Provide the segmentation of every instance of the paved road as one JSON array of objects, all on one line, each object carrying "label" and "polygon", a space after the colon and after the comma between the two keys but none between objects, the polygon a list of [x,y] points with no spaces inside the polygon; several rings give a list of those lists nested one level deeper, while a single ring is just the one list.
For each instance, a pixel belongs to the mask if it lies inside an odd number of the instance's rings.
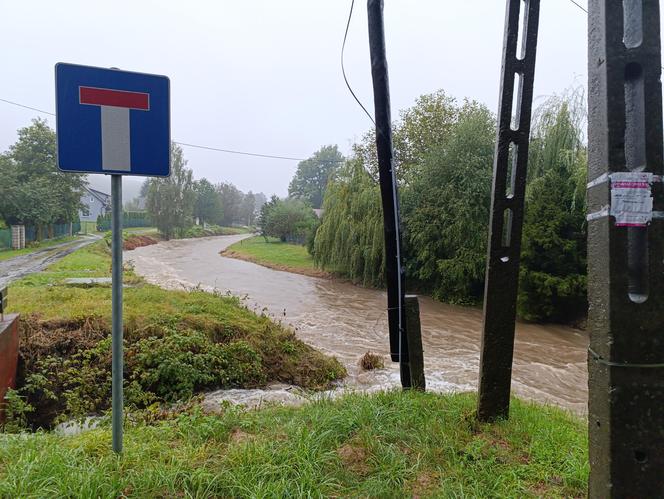
[{"label": "paved road", "polygon": [[4,287],[12,282],[30,274],[41,271],[51,264],[79,249],[92,243],[100,239],[100,236],[94,235],[87,235],[79,239],[48,247],[28,254],[5,260],[0,261],[0,288]]}]

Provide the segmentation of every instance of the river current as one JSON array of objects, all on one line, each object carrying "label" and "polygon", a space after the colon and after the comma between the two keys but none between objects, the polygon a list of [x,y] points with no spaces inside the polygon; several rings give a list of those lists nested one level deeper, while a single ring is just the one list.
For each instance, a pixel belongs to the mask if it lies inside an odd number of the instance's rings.
[{"label": "river current", "polygon": [[[168,241],[127,252],[125,257],[134,264],[136,272],[149,282],[171,289],[186,289],[198,286],[209,291],[215,290],[239,296],[248,307],[259,312],[264,311],[295,330],[299,338],[325,353],[336,356],[348,369],[349,375],[345,383],[350,388],[370,391],[400,386],[397,363],[389,362],[386,311],[386,296],[384,291],[363,288],[349,283],[272,270],[252,263],[220,256],[220,251],[247,236],[222,236],[206,238]],[[516,395],[539,402],[561,406],[579,414],[587,412],[587,378],[586,357],[588,338],[586,333],[564,326],[517,323],[512,388]],[[482,314],[480,309],[443,304],[426,297],[420,297],[420,306],[427,389],[442,392],[475,390],[477,385]],[[387,368],[374,371],[361,371],[357,361],[367,351],[383,354]]]}]

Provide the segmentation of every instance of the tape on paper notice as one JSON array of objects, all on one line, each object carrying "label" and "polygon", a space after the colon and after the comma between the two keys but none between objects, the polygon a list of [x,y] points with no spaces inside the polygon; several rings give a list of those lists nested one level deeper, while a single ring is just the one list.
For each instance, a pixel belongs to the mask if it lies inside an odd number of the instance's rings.
[{"label": "tape on paper notice", "polygon": [[653,220],[653,200],[651,192],[651,184],[655,179],[653,173],[633,172],[617,172],[610,174],[611,196],[610,215],[615,217],[615,226],[634,227],[645,227]]}]

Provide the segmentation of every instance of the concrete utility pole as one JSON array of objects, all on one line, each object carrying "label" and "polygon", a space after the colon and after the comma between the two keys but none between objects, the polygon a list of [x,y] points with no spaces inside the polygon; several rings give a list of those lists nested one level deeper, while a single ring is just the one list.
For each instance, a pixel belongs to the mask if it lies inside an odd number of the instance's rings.
[{"label": "concrete utility pole", "polygon": [[591,467],[588,496],[595,498],[618,497],[664,497],[664,232],[662,182],[663,154],[660,19],[659,0],[590,0],[589,5],[589,46],[588,271],[590,349],[589,354],[589,453]]},{"label": "concrete utility pole", "polygon": [[[477,415],[480,421],[491,421],[509,416],[509,409],[521,243],[527,170],[529,140],[539,18],[539,0],[507,0],[499,110],[499,120],[494,163],[491,212],[484,300],[483,329],[481,349]],[[512,109],[516,92],[516,108]],[[523,21],[521,28],[519,21],[520,13]]]},{"label": "concrete utility pole", "polygon": [[410,388],[410,374],[408,370],[408,361],[409,355],[405,316],[405,287],[401,243],[399,205],[393,149],[389,85],[385,43],[382,0],[367,0],[369,40],[375,111],[376,140],[379,171],[379,180],[383,212],[386,261],[386,276],[391,360],[400,363],[402,385]]}]

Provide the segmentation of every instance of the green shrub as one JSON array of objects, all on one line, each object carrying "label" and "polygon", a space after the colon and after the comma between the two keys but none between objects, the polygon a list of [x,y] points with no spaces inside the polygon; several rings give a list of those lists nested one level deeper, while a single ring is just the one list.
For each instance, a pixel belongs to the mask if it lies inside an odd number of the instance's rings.
[{"label": "green shrub", "polygon": [[5,420],[0,429],[7,433],[18,433],[28,428],[28,417],[30,413],[34,412],[34,407],[28,403],[25,397],[20,395],[18,391],[10,388],[5,395],[4,402],[2,405],[4,410]]},{"label": "green shrub", "polygon": [[133,369],[140,384],[144,390],[152,392],[165,400],[172,401],[189,398],[197,391],[224,386],[257,385],[266,381],[258,354],[244,342],[236,342],[224,345],[213,343],[204,333],[195,331],[185,332],[174,332],[162,338],[149,338],[139,341],[133,350]]}]

